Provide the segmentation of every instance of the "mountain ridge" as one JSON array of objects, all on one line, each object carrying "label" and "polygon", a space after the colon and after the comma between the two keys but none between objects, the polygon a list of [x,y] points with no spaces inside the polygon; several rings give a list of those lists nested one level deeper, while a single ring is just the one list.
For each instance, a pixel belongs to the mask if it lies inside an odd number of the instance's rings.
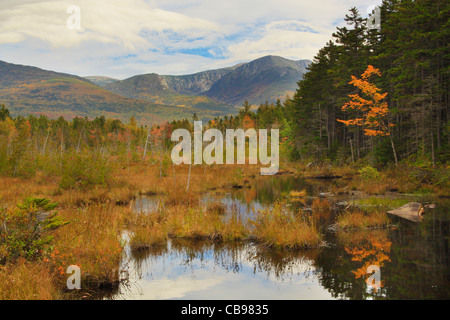
[{"label": "mountain ridge", "polygon": [[46,70],[36,67],[16,64],[0,61],[0,102],[6,105],[14,115],[39,114],[44,113],[51,117],[62,115],[66,117],[83,116],[93,117],[103,115],[125,119],[134,116],[138,118],[156,117],[159,121],[190,118],[194,112],[202,119],[225,115],[236,114],[238,109],[246,100],[252,105],[280,100],[293,93],[311,61],[307,60],[291,60],[276,56],[266,56],[252,61],[225,68],[208,70],[186,75],[160,75],[153,73],[138,75],[122,80],[101,76],[82,77],[75,75]]},{"label": "mountain ridge", "polygon": [[63,116],[67,118],[78,116],[96,117],[102,115],[113,117],[128,121],[131,116],[144,119],[153,118],[155,122],[161,122],[166,120],[179,119],[190,117],[195,113],[202,117],[208,118],[219,115],[223,115],[225,113],[212,110],[205,110],[193,108],[181,108],[176,106],[153,103],[146,100],[132,99],[109,91],[82,77],[74,75],[45,70],[37,67],[28,66],[0,61],[0,104],[5,104],[13,115],[44,114],[52,118]]},{"label": "mountain ridge", "polygon": [[214,84],[206,94],[207,96],[221,100],[228,103],[237,104],[241,103],[246,100],[251,104],[260,104],[266,102],[273,102],[280,97],[283,93],[294,92],[298,83],[307,71],[306,69],[310,61],[308,60],[291,60],[276,56],[266,56],[242,65],[232,72],[227,74]]},{"label": "mountain ridge", "polygon": [[[246,63],[241,63],[231,67],[203,71],[192,74],[175,76],[152,73],[136,75],[123,80],[114,82],[104,85],[104,88],[114,93],[120,94],[131,98],[142,99],[165,104],[172,104],[177,101],[190,100],[191,106],[196,107],[195,96],[200,97],[206,108],[216,108],[215,104],[234,106],[241,106],[246,99],[251,104],[260,104],[266,102],[274,102],[294,93],[298,83],[307,71],[310,60],[291,60],[276,56],[269,55]],[[177,94],[182,96],[174,98]]]}]

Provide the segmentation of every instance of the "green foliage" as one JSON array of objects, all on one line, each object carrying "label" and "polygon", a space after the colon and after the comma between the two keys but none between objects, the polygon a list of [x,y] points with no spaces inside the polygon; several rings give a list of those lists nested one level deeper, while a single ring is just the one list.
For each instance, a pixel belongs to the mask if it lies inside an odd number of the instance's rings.
[{"label": "green foliage", "polygon": [[49,199],[29,197],[23,203],[18,204],[16,208],[9,210],[6,209],[0,210],[0,263],[11,262],[19,258],[24,258],[28,260],[33,260],[45,255],[45,253],[51,250],[51,245],[53,238],[50,233],[67,223],[53,211],[58,203],[51,203]]},{"label": "green foliage", "polygon": [[10,116],[10,113],[8,109],[3,105],[1,105],[0,114],[0,121],[3,121]]},{"label": "green foliage", "polygon": [[97,185],[108,186],[111,182],[112,167],[109,160],[100,154],[96,153],[89,153],[87,154],[72,154],[67,156],[64,160],[62,168],[62,177],[59,185],[61,189],[72,189],[87,190]]},{"label": "green foliage", "polygon": [[[344,19],[348,26],[338,27],[331,40],[318,52],[303,79],[299,83],[299,88],[289,104],[293,105],[296,128],[296,146],[303,158],[308,158],[315,154],[318,158],[326,155],[334,159],[334,154],[350,154],[352,161],[356,162],[361,159],[370,158],[371,163],[384,165],[394,161],[394,150],[400,160],[408,158],[412,154],[423,154],[433,166],[449,160],[448,118],[448,89],[449,81],[447,49],[449,22],[449,10],[448,1],[439,0],[406,1],[386,0],[381,3],[381,30],[369,30],[365,20],[355,7],[351,9]],[[370,64],[381,71],[382,77],[370,80],[375,86],[388,93],[386,99],[391,115],[388,120],[395,126],[389,128],[389,138],[365,137],[362,128],[345,128],[341,123],[337,123],[336,119],[348,120],[363,116],[359,111],[342,113],[342,106],[355,92],[350,84],[351,76],[359,76]]]},{"label": "green foliage", "polygon": [[392,149],[391,147],[389,138],[385,137],[383,137],[379,139],[379,143],[375,146],[373,153],[375,161],[376,161],[375,164],[385,165],[392,161],[393,161],[393,156]]},{"label": "green foliage", "polygon": [[377,170],[377,169],[370,166],[365,166],[358,171],[360,174],[362,179],[365,180],[378,181],[380,178],[380,174]]},{"label": "green foliage", "polygon": [[233,173],[232,178],[232,183],[235,185],[240,185],[242,182],[244,175],[243,177],[243,172],[241,168],[237,168]]}]

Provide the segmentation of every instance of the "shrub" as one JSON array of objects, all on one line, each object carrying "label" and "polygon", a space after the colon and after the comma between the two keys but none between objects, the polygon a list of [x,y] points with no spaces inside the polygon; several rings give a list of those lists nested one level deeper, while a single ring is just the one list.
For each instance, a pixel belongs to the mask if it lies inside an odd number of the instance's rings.
[{"label": "shrub", "polygon": [[370,166],[365,166],[358,171],[360,174],[362,179],[365,180],[372,180],[376,181],[380,179],[380,175],[378,171],[374,168]]},{"label": "shrub", "polygon": [[108,186],[110,182],[112,170],[110,163],[108,159],[99,154],[94,154],[82,155],[75,154],[67,156],[63,164],[63,168],[62,177],[59,185],[61,189],[79,189],[84,190],[89,189],[97,185]]},{"label": "shrub", "polygon": [[53,239],[51,232],[67,223],[55,213],[50,212],[58,205],[56,203],[52,203],[47,199],[29,197],[21,204],[12,210],[4,210],[0,212],[0,261],[2,264],[21,258],[29,260],[33,260],[40,256],[48,249],[49,249]]}]

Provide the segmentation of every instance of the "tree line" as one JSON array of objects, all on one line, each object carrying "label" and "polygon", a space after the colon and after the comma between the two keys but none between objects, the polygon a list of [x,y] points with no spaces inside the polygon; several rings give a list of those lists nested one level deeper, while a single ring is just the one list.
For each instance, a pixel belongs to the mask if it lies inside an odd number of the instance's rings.
[{"label": "tree line", "polygon": [[[312,153],[318,158],[347,159],[354,161],[365,158],[377,165],[404,159],[434,164],[447,161],[450,140],[448,115],[449,101],[449,50],[448,41],[450,14],[450,2],[443,0],[384,0],[380,6],[381,22],[381,29],[370,29],[367,19],[363,18],[356,8],[352,8],[344,18],[348,26],[338,27],[331,40],[316,55],[295,95],[288,103],[293,104],[295,127],[295,142],[299,157],[304,157]],[[360,77],[368,67],[372,66],[379,71],[378,76],[366,79],[385,93],[388,121],[390,125],[388,134],[382,135],[367,134],[367,127],[363,125],[349,125],[351,119],[360,119],[367,115],[369,111],[358,108],[349,109],[344,107],[351,97],[361,92],[351,82],[353,76]],[[367,100],[367,94],[360,97]]]},{"label": "tree line", "polygon": [[[279,128],[283,151],[290,160],[320,161],[329,160],[339,164],[361,162],[381,166],[402,161],[423,165],[434,165],[447,162],[449,155],[450,136],[449,107],[449,48],[448,41],[450,14],[450,2],[443,0],[384,0],[380,6],[381,28],[371,28],[368,18],[363,18],[357,8],[351,8],[344,19],[347,26],[337,28],[329,42],[317,53],[292,98],[287,97],[284,102],[267,103],[252,107],[246,100],[238,115],[213,119],[207,124],[222,130],[252,126],[256,128]],[[181,121],[173,125],[181,125]]]},{"label": "tree line", "polygon": [[[204,126],[221,130],[243,128],[280,129],[280,155],[282,160],[333,161],[337,163],[367,162],[371,165],[382,165],[407,161],[421,165],[434,165],[448,162],[450,138],[449,105],[449,47],[448,43],[450,2],[443,0],[384,0],[380,6],[381,28],[371,29],[367,18],[363,18],[356,8],[351,8],[345,18],[346,26],[337,28],[329,42],[317,53],[292,98],[287,97],[284,102],[267,103],[254,107],[246,101],[238,114],[212,119]],[[193,118],[139,127],[133,117],[127,125],[118,120],[99,117],[92,120],[76,117],[70,122],[61,117],[53,121],[44,115],[12,118],[4,105],[0,110],[0,170],[15,175],[36,171],[40,158],[53,157],[52,163],[60,163],[61,170],[64,154],[79,154],[87,150],[101,155],[116,156],[125,161],[144,159],[149,155],[162,154],[173,145],[170,139],[172,131],[181,128],[193,131],[193,122],[199,118],[194,114]]]}]

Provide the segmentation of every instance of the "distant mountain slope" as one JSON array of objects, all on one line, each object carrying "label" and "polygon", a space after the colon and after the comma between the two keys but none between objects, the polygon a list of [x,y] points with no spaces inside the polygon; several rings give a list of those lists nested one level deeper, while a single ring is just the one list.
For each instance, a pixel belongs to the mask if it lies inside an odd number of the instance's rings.
[{"label": "distant mountain slope", "polygon": [[240,65],[232,67],[200,72],[194,74],[178,76],[174,76],[166,75],[162,76],[166,81],[167,84],[171,89],[180,94],[189,95],[201,95],[209,90],[215,82],[216,82],[223,76],[228,73],[232,71]]},{"label": "distant mountain slope", "polygon": [[174,105],[182,107],[190,107],[227,112],[233,112],[235,108],[230,106],[241,106],[246,99],[251,104],[260,104],[266,102],[274,102],[278,99],[284,100],[287,95],[292,95],[297,88],[297,84],[306,72],[307,67],[311,61],[307,60],[295,61],[276,56],[267,56],[247,63],[243,63],[232,67],[206,71],[188,75],[177,76],[152,74],[138,75],[127,79],[107,84],[103,87],[112,92],[129,98],[146,100],[156,103]]},{"label": "distant mountain slope", "polygon": [[209,117],[223,114],[212,111],[190,108],[183,108],[153,103],[144,100],[132,99],[110,92],[81,77],[39,69],[40,68],[12,64],[0,61],[0,103],[5,105],[14,115],[45,114],[51,117],[63,116],[69,118],[76,116],[84,116],[93,117],[101,115],[118,118],[127,121],[132,115],[138,118],[152,118],[156,121],[190,118],[195,111],[201,117]]},{"label": "distant mountain slope", "polygon": [[103,87],[108,84],[118,81],[119,81],[118,79],[110,78],[111,77],[97,76],[86,76],[88,77],[84,77],[84,78],[101,87]]},{"label": "distant mountain slope", "polygon": [[310,61],[306,60],[294,61],[275,56],[267,56],[259,59],[232,67],[205,71],[189,75],[176,76],[152,74],[138,75],[121,81],[107,77],[97,76],[83,78],[72,75],[39,69],[39,68],[12,64],[0,61],[0,102],[6,105],[14,115],[22,115],[44,113],[51,117],[62,115],[67,118],[78,116],[93,117],[103,115],[128,120],[133,114],[137,119],[151,117],[156,121],[189,118],[195,113],[202,119],[210,119],[211,117],[235,114],[245,100],[257,105],[266,102],[275,102],[277,98],[283,100],[287,94],[293,94],[297,88],[297,83],[303,76]]},{"label": "distant mountain slope", "polygon": [[307,71],[306,69],[310,62],[309,60],[305,60],[295,61],[276,56],[266,56],[242,65],[222,77],[216,82],[211,87],[205,94],[209,97],[231,104],[240,105],[246,100],[253,104],[260,104],[266,101],[273,102],[279,97],[282,101],[287,94],[292,94],[297,88],[297,82],[301,80],[303,76]]},{"label": "distant mountain slope", "polygon": [[229,113],[235,112],[234,108],[224,103],[215,101],[212,99],[198,94],[203,87],[208,88],[212,85],[214,79],[220,76],[223,71],[218,70],[211,72],[204,72],[200,74],[184,76],[161,76],[154,73],[135,76],[124,80],[111,83],[104,86],[104,88],[112,92],[129,98],[145,100],[156,103],[181,107],[196,108],[207,110],[218,111]]}]

